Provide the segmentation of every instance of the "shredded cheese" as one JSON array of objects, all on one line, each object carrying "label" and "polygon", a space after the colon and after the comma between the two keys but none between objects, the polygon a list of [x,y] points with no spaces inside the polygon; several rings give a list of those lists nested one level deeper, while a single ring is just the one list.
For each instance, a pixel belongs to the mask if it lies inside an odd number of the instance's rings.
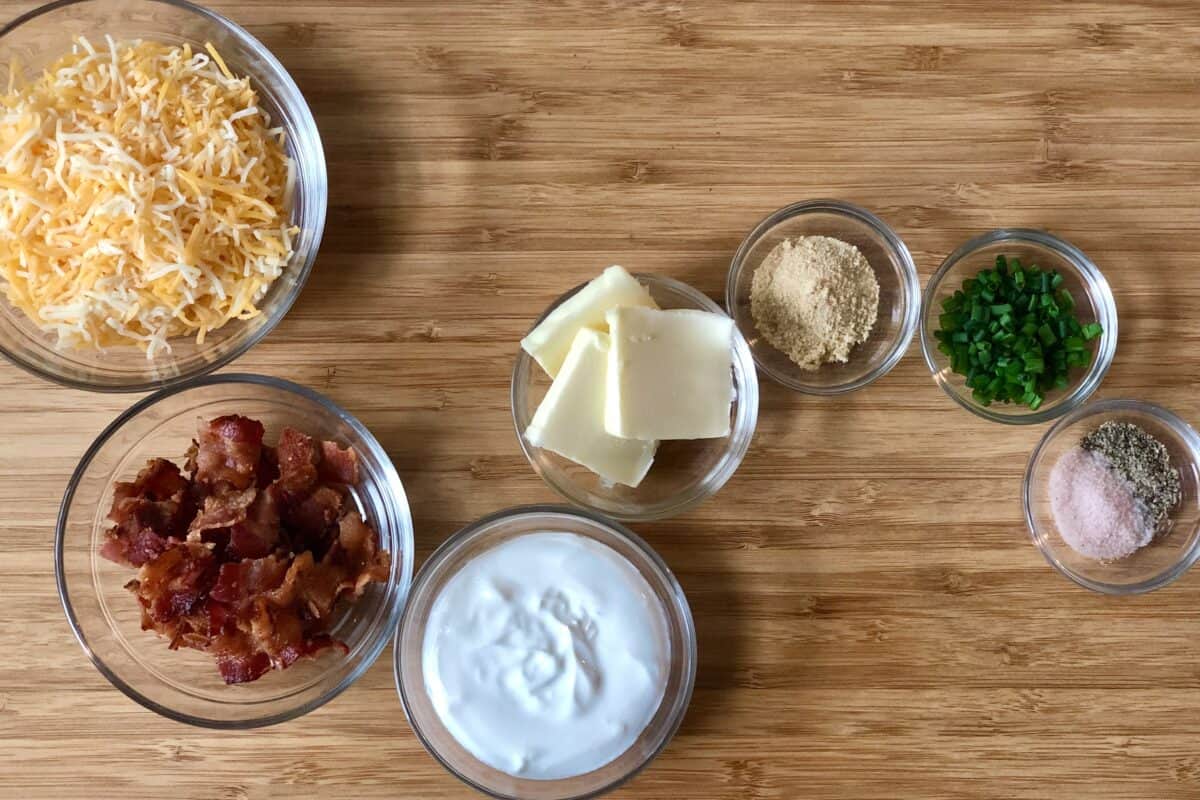
[{"label": "shredded cheese", "polygon": [[289,262],[297,229],[290,224],[290,203],[295,181],[294,165],[284,151],[283,130],[274,127],[246,78],[235,77],[211,43],[202,54],[189,47],[139,41],[116,43],[109,36],[101,49],[80,36],[73,50],[27,84],[11,80],[0,110],[0,287],[12,303],[65,348],[142,347],[149,359],[170,351],[169,338],[188,334],[202,344],[207,334],[234,319],[248,319],[260,314],[257,304]]}]

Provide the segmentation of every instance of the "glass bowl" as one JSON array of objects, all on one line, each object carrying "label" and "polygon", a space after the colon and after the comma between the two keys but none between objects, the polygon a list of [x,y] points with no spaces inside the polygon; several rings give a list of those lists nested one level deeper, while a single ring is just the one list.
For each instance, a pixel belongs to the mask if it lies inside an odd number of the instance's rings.
[{"label": "glass bowl", "polygon": [[235,74],[248,76],[273,124],[284,128],[286,148],[295,165],[295,189],[292,199],[292,222],[300,231],[293,241],[294,256],[258,305],[262,313],[250,320],[233,320],[209,334],[201,346],[188,336],[170,339],[171,351],[149,359],[138,347],[113,347],[102,351],[57,349],[52,336],[42,331],[0,293],[0,354],[35,375],[79,389],[99,391],[144,391],[175,385],[226,364],[256,344],[281,320],[301,291],[316,257],[325,222],[328,187],[322,144],[310,109],[290,76],[272,54],[245,30],[215,12],[178,0],[70,0],[48,4],[15,19],[0,30],[0,85],[7,85],[14,57],[25,71],[37,71],[69,50],[74,37],[81,35],[102,43],[106,33],[119,40],[140,38],[174,44],[190,43],[202,54],[205,42],[212,42]]},{"label": "glass bowl", "polygon": [[[593,797],[621,786],[648,765],[668,743],[681,723],[692,695],[697,659],[695,631],[686,596],[665,563],[644,541],[622,526],[593,513],[562,506],[524,506],[497,512],[473,523],[447,539],[423,565],[416,578],[399,627],[394,650],[394,672],[399,695],[412,728],[426,749],[451,773],[480,792],[506,800],[563,800]],[[518,536],[541,532],[575,533],[606,545],[625,558],[640,572],[661,604],[667,621],[670,655],[668,681],[658,710],[634,743],[612,762],[591,772],[569,778],[537,780],[514,777],[484,764],[462,747],[442,723],[431,702],[423,679],[422,648],[430,609],[449,579],[477,554]]]},{"label": "glass bowl", "polygon": [[[1022,496],[1026,520],[1034,542],[1052,566],[1078,584],[1098,592],[1121,595],[1148,592],[1166,585],[1185,573],[1200,556],[1200,437],[1188,424],[1172,413],[1155,405],[1135,400],[1107,400],[1086,405],[1067,414],[1049,429],[1033,452],[1025,476]],[[1050,472],[1058,459],[1085,435],[1108,420],[1135,423],[1160,440],[1167,448],[1182,481],[1182,499],[1171,515],[1167,529],[1146,546],[1126,558],[1109,562],[1097,561],[1078,554],[1063,541],[1058,532],[1049,506],[1048,485]]]},{"label": "glass bowl", "polygon": [[[937,384],[959,405],[985,419],[1008,424],[1038,424],[1058,417],[1081,405],[1101,383],[1114,358],[1117,344],[1117,310],[1112,292],[1102,273],[1084,253],[1066,241],[1043,231],[1024,229],[997,229],[968,241],[950,254],[931,278],[925,290],[921,318],[921,345],[925,360]],[[938,328],[943,301],[962,287],[964,281],[993,266],[998,255],[1019,257],[1023,265],[1057,269],[1064,278],[1062,286],[1071,292],[1076,302],[1076,314],[1082,326],[1098,321],[1104,328],[1102,335],[1092,342],[1092,362],[1086,370],[1071,369],[1072,383],[1065,389],[1048,392],[1043,404],[1035,412],[1023,405],[995,403],[985,408],[974,400],[963,376],[952,372],[949,357],[937,349],[938,343],[933,334]]]},{"label": "glass bowl", "polygon": [[[735,398],[733,403],[730,435],[723,438],[662,441],[649,472],[637,488],[608,483],[590,470],[559,455],[530,443],[524,433],[551,383],[551,379],[523,349],[519,349],[511,383],[511,407],[518,440],[533,469],[554,490],[573,503],[624,521],[648,521],[678,514],[716,493],[737,470],[749,446],[756,426],[758,406],[758,385],[749,346],[735,329],[733,345],[733,371]],[[669,278],[645,274],[635,275],[662,309],[696,309],[724,315],[722,309],[699,290]],[[558,298],[534,324],[538,323],[586,284],[581,284]]]},{"label": "glass bowl", "polygon": [[[56,574],[61,601],[72,628],[86,654],[105,677],[130,698],[167,717],[199,726],[241,729],[291,720],[320,706],[344,690],[368,669],[389,641],[411,582],[414,549],[411,519],[403,486],[383,447],[359,421],[318,393],[285,381],[262,376],[230,374],[203,378],[157,393],[135,404],[105,429],[86,452],[70,480],[59,513],[55,544]],[[194,435],[198,420],[237,412],[261,421],[267,429],[266,440],[274,443],[282,426],[291,425],[311,435],[352,447],[359,454],[362,481],[351,493],[364,518],[378,529],[382,549],[392,553],[392,567],[386,583],[371,584],[361,598],[343,610],[330,632],[349,646],[348,655],[333,651],[268,674],[251,683],[225,686],[210,655],[189,649],[170,650],[158,633],[141,630],[139,604],[123,586],[136,572],[99,556],[115,481],[131,480],[149,458],[163,457],[180,462]]]},{"label": "glass bowl", "polygon": [[[862,388],[889,372],[904,355],[916,330],[920,290],[915,264],[905,244],[885,222],[865,209],[838,200],[813,200],[795,203],[777,211],[760,222],[741,243],[733,258],[726,284],[726,306],[749,344],[756,364],[769,378],[795,391],[817,395],[839,395]],[[832,237],[857,246],[874,270],[880,289],[878,318],[867,341],[853,348],[846,363],[829,363],[815,370],[803,370],[761,336],[751,313],[751,290],[754,273],[771,250],[785,239],[817,235]]]}]

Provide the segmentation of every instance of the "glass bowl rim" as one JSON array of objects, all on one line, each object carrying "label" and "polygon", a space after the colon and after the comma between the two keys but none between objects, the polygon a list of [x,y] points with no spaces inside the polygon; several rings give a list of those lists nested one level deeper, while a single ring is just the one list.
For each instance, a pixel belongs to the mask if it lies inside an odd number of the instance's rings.
[{"label": "glass bowl rim", "polygon": [[[570,800],[586,800],[608,793],[627,783],[648,767],[672,741],[682,723],[692,698],[698,665],[697,637],[692,611],[682,587],[662,556],[643,539],[619,521],[588,508],[561,504],[531,504],[507,508],[486,515],[466,525],[444,540],[424,562],[413,579],[410,596],[423,590],[434,569],[485,529],[500,521],[540,515],[563,515],[577,517],[605,529],[631,545],[663,577],[674,602],[675,613],[668,612],[668,616],[677,621],[685,642],[685,651],[680,656],[684,666],[684,675],[671,717],[666,726],[662,740],[634,769],[600,787],[582,794],[570,796]],[[403,630],[415,623],[412,618],[414,604],[406,602],[393,638],[393,678],[407,722],[425,750],[449,773],[473,789],[498,800],[522,800],[516,796],[496,792],[474,781],[451,766],[431,744],[410,711],[410,702],[402,678],[402,652]],[[543,781],[548,785],[580,776]]]},{"label": "glass bowl rim", "polygon": [[[88,447],[70,477],[56,518],[54,551],[56,584],[60,603],[75,638],[95,668],[115,687],[131,700],[169,719],[202,728],[240,730],[269,726],[301,717],[340,695],[368,670],[387,646],[412,586],[414,555],[412,516],[405,490],[390,456],[366,426],[331,400],[316,391],[284,379],[248,373],[197,376],[184,384],[165,388],[138,401],[112,420]],[[147,697],[115,674],[91,648],[76,616],[67,585],[64,557],[67,518],[79,483],[101,447],[127,423],[161,401],[195,388],[225,384],[246,384],[291,393],[313,402],[355,431],[381,461],[386,484],[381,494],[394,508],[401,523],[398,535],[405,557],[387,616],[379,624],[376,639],[357,666],[337,684],[300,706],[271,714],[242,720],[224,720],[179,712]]]},{"label": "glass bowl rim", "polygon": [[[1082,406],[1101,384],[1114,359],[1118,342],[1118,314],[1114,295],[1103,273],[1081,249],[1062,238],[1043,230],[1028,228],[998,228],[969,239],[950,253],[931,277],[925,287],[920,317],[921,349],[925,362],[938,386],[961,407],[984,419],[1004,424],[1021,425],[1039,424],[1063,416]],[[1054,406],[1027,413],[1001,414],[981,406],[951,390],[936,363],[925,311],[934,304],[934,295],[947,275],[958,263],[986,246],[1009,241],[1027,243],[1053,252],[1068,262],[1080,273],[1089,296],[1111,320],[1101,336],[1096,358],[1074,389]]]},{"label": "glass bowl rim", "polygon": [[[738,384],[737,409],[727,440],[729,444],[714,469],[701,479],[693,490],[680,495],[670,503],[663,502],[643,511],[601,508],[573,497],[538,464],[534,452],[537,448],[528,443],[520,426],[517,394],[526,390],[519,386],[517,379],[523,368],[527,371],[538,368],[534,359],[522,348],[518,347],[510,382],[510,408],[514,430],[523,453],[532,469],[555,493],[574,506],[625,522],[647,522],[673,517],[700,504],[720,491],[738,470],[753,440],[757,425],[759,401],[759,389],[752,350],[734,321],[732,346],[735,361],[742,360],[748,368],[742,370],[746,380]],[[696,288],[679,280],[657,274],[636,272],[632,276],[644,284],[656,284],[688,297],[704,310],[728,317],[720,305]],[[563,293],[550,304],[529,328],[534,329],[553,311],[586,285],[586,280]],[[736,423],[744,419],[740,427]]]},{"label": "glass bowl rim", "polygon": [[877,365],[859,378],[830,386],[819,386],[811,384],[774,369],[761,359],[756,348],[750,348],[757,367],[776,383],[799,393],[831,397],[849,393],[865,387],[887,374],[898,364],[910,347],[919,322],[921,307],[921,290],[916,264],[905,242],[882,218],[862,207],[842,200],[823,198],[796,202],[774,211],[758,222],[744,238],[734,254],[726,279],[725,302],[728,309],[736,308],[739,278],[747,266],[746,259],[751,249],[775,226],[792,218],[814,213],[825,213],[850,219],[866,225],[884,244],[899,261],[901,269],[901,301],[905,307],[898,334],[891,347]]},{"label": "glass bowl rim", "polygon": [[1057,562],[1046,547],[1038,540],[1037,525],[1032,509],[1032,489],[1033,473],[1050,441],[1075,423],[1092,416],[1117,412],[1134,412],[1149,415],[1171,430],[1189,449],[1193,463],[1200,466],[1200,436],[1192,426],[1173,412],[1156,404],[1140,400],[1115,398],[1097,401],[1079,406],[1057,421],[1043,435],[1031,453],[1024,475],[1022,489],[1022,505],[1027,528],[1034,543],[1046,561],[1060,573],[1080,586],[1103,594],[1119,596],[1142,594],[1168,585],[1182,576],[1200,559],[1200,535],[1188,550],[1169,568],[1150,578],[1134,584],[1113,584],[1089,578]]},{"label": "glass bowl rim", "polygon": [[[323,143],[309,104],[286,68],[263,43],[231,19],[215,11],[185,0],[135,0],[142,3],[169,6],[195,14],[229,33],[266,65],[290,96],[288,110],[297,116],[297,129],[303,129],[313,148],[316,183],[297,181],[295,193],[311,192],[317,212],[311,247],[299,263],[294,286],[285,294],[279,296],[265,323],[237,346],[217,357],[205,361],[189,371],[162,380],[146,380],[143,376],[125,383],[105,384],[58,375],[37,361],[0,346],[0,356],[15,366],[36,377],[69,388],[105,394],[138,393],[179,386],[227,365],[250,350],[272,332],[298,299],[313,269],[324,233],[328,210],[328,176]],[[70,6],[101,3],[105,0],[55,0],[23,13],[0,28],[0,41],[35,19]],[[257,77],[250,73],[252,82]]]}]

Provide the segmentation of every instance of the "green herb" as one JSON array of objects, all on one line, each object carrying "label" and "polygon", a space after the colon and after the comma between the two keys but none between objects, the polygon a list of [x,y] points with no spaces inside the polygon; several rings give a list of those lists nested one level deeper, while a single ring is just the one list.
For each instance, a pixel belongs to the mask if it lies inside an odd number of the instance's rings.
[{"label": "green herb", "polygon": [[1037,411],[1044,401],[1047,392],[1068,387],[1071,368],[1084,368],[1091,364],[1092,348],[1087,345],[1104,333],[1100,323],[1081,325],[1075,314],[1076,303],[1070,292],[1062,286],[1064,279],[1056,270],[1044,270],[998,255],[994,268],[983,270],[976,277],[965,280],[961,289],[943,301],[938,330],[934,334],[940,351],[950,359],[952,372],[963,375],[975,401],[985,406],[994,402],[1019,403]]},{"label": "green herb", "polygon": [[1182,495],[1180,474],[1172,467],[1168,449],[1162,442],[1139,426],[1127,422],[1107,421],[1081,439],[1083,449],[1100,453],[1108,459],[1113,469],[1129,482],[1136,497],[1145,505],[1151,528],[1160,528],[1171,509],[1181,501]]}]

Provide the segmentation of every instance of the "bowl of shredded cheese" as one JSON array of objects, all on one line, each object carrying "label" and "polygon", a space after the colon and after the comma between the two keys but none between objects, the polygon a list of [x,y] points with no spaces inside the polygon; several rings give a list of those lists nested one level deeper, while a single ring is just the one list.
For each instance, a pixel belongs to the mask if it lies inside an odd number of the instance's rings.
[{"label": "bowl of shredded cheese", "polygon": [[44,5],[0,30],[0,354],[35,374],[77,388],[104,391],[142,391],[175,384],[227,364],[265,336],[291,307],[313,265],[324,227],[328,189],[323,150],[313,117],[297,86],[274,56],[244,29],[211,11],[177,0],[78,0]]}]

